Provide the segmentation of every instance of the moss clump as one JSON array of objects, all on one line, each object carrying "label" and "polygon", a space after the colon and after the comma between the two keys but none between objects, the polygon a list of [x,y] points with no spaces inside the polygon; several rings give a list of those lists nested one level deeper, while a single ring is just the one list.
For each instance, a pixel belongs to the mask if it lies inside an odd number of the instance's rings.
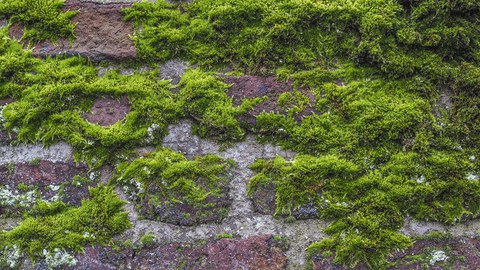
[{"label": "moss clump", "polygon": [[148,233],[148,234],[143,235],[140,240],[141,246],[144,247],[152,247],[156,242],[156,237],[152,234]]},{"label": "moss clump", "polygon": [[423,1],[337,0],[333,1],[263,0],[259,1],[204,0],[186,4],[168,4],[161,0],[156,3],[136,3],[133,8],[125,10],[126,19],[134,21],[137,27],[142,25],[142,31],[138,31],[134,40],[142,57],[163,60],[179,57],[207,66],[230,63],[259,72],[264,67],[270,68],[285,65],[300,68],[311,68],[322,62],[340,58],[353,60],[358,63],[376,66],[394,76],[412,75],[420,72],[442,77],[451,61],[473,60],[478,61],[479,33],[476,26],[480,7],[476,1]]},{"label": "moss clump", "polygon": [[[131,226],[126,212],[122,212],[122,207],[125,203],[118,198],[111,187],[100,186],[89,190],[91,199],[82,201],[82,205],[78,207],[69,206],[61,202],[51,203],[39,203],[34,209],[33,213],[29,216],[17,227],[10,231],[0,232],[0,258],[9,259],[4,257],[12,248],[17,250],[22,254],[27,254],[35,263],[49,253],[56,253],[60,250],[66,250],[74,252],[81,252],[85,245],[108,244],[114,235],[122,233]],[[2,259],[1,263],[5,263]]]},{"label": "moss clump", "polygon": [[[21,89],[21,85],[19,85],[24,78],[26,72],[30,70],[35,60],[31,57],[29,52],[23,50],[21,45],[16,42],[11,40],[8,36],[8,30],[4,28],[0,28],[0,63],[2,63],[0,66],[0,98],[4,98]],[[1,119],[0,117],[0,128],[1,126]]]},{"label": "moss clump", "polygon": [[[249,185],[250,197],[258,188],[274,184],[276,192],[276,215],[289,215],[300,207],[306,205],[313,205],[318,212],[318,217],[334,221],[324,232],[332,237],[309,246],[309,253],[314,254],[324,251],[335,252],[334,261],[352,267],[363,261],[370,269],[383,269],[389,265],[388,257],[392,249],[405,249],[415,241],[398,232],[408,215],[418,220],[439,221],[450,225],[478,216],[480,194],[477,137],[475,113],[465,110],[463,102],[475,102],[470,89],[464,85],[473,86],[472,81],[477,68],[472,65],[460,66],[456,72],[463,70],[463,74],[446,86],[420,76],[398,79],[393,79],[374,69],[353,66],[349,64],[337,64],[335,70],[320,68],[291,74],[296,85],[307,85],[316,97],[316,114],[304,117],[299,125],[295,114],[264,113],[258,116],[254,131],[262,137],[301,153],[291,162],[278,157],[272,161],[259,160],[251,167],[256,173]],[[461,95],[453,109],[444,110],[435,103],[436,95],[448,86]]]},{"label": "moss clump", "polygon": [[[85,158],[91,166],[99,166],[106,160],[110,161],[120,158],[123,151],[139,144],[153,142],[166,135],[166,127],[178,117],[178,108],[175,104],[167,82],[157,80],[154,74],[122,76],[113,71],[102,77],[97,77],[95,68],[85,60],[80,58],[50,59],[39,64],[34,68],[36,75],[31,75],[24,81],[22,92],[11,93],[16,100],[4,108],[2,114],[5,119],[5,128],[10,131],[16,130],[18,134],[18,140],[25,142],[40,142],[46,145],[54,143],[61,139],[69,143],[74,147],[78,159]],[[111,126],[104,127],[88,122],[82,118],[82,114],[89,112],[95,99],[102,96],[120,97],[128,96],[131,106],[131,111],[124,119]]]},{"label": "moss clump", "polygon": [[230,160],[222,160],[219,156],[209,155],[198,157],[192,161],[188,160],[182,155],[166,148],[161,148],[147,156],[130,162],[120,164],[117,169],[117,182],[126,185],[126,190],[136,201],[141,211],[146,217],[168,222],[189,225],[201,222],[221,221],[228,212],[228,207],[231,203],[228,197],[228,172],[232,165]]},{"label": "moss clump", "polygon": [[[227,97],[226,90],[229,86],[223,83],[221,78],[199,70],[191,70],[187,72],[179,85],[181,89],[177,95],[171,91],[172,86],[166,81],[158,80],[156,72],[138,73],[124,76],[115,70],[109,71],[102,77],[97,76],[97,71],[88,60],[76,57],[70,58],[50,58],[43,60],[34,59],[27,53],[22,51],[18,44],[4,36],[4,49],[0,51],[0,57],[7,59],[4,70],[0,75],[0,98],[10,97],[16,100],[2,108],[1,127],[10,132],[18,133],[18,141],[40,143],[48,146],[62,139],[73,146],[77,160],[85,159],[90,166],[97,167],[106,162],[122,161],[129,157],[129,149],[148,144],[159,145],[166,134],[168,125],[182,118],[194,118],[198,124],[198,133],[205,136],[215,136],[219,139],[241,139],[245,133],[235,117],[244,113],[254,105],[254,101],[245,101],[241,106],[234,108],[231,99]],[[102,127],[84,120],[82,115],[89,112],[95,100],[101,97],[109,97],[120,98],[125,96],[129,99],[131,112],[122,120],[110,126]]]},{"label": "moss clump", "polygon": [[8,19],[9,25],[18,24],[24,26],[24,31],[22,39],[27,39],[30,43],[35,43],[40,41],[49,40],[56,42],[57,38],[64,37],[73,40],[75,36],[74,29],[76,26],[70,23],[70,19],[77,14],[77,11],[72,11],[62,12],[61,9],[64,4],[65,0],[3,0],[0,4],[0,19]]},{"label": "moss clump", "polygon": [[184,75],[178,85],[182,88],[178,94],[178,106],[183,109],[186,115],[197,120],[196,133],[203,137],[215,138],[221,140],[238,140],[243,138],[246,132],[244,128],[237,119],[237,117],[244,114],[251,109],[263,99],[259,98],[251,100],[245,98],[240,106],[234,107],[232,99],[228,97],[226,93],[230,86],[224,83],[210,73],[202,72],[198,70],[192,70]]}]

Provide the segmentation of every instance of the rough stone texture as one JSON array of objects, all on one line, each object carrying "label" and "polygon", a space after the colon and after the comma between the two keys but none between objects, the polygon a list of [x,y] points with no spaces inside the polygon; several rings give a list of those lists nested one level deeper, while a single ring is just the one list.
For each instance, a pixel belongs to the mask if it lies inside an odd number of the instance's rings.
[{"label": "rough stone texture", "polygon": [[[228,194],[229,189],[227,185],[221,185],[222,193],[226,195],[222,197],[210,195],[202,202],[205,204],[213,204],[208,207],[200,207],[183,202],[181,203],[171,203],[167,201],[160,204],[152,202],[150,196],[146,196],[141,203],[139,198],[138,201],[140,207],[139,211],[141,215],[148,219],[174,224],[186,226],[190,226],[202,223],[212,223],[210,222],[220,223],[226,216],[231,205],[232,201]],[[149,192],[156,193],[155,188],[151,188]]]},{"label": "rough stone texture", "polygon": [[22,163],[29,162],[34,159],[37,158],[54,162],[67,162],[72,161],[72,150],[71,146],[63,142],[61,142],[46,148],[40,145],[35,145],[27,144],[29,145],[11,146],[4,146],[0,145],[0,164],[11,163]]},{"label": "rough stone texture", "polygon": [[135,68],[122,67],[120,64],[114,63],[110,63],[108,66],[104,67],[98,67],[97,75],[101,77],[103,77],[106,73],[107,72],[111,70],[118,70],[119,74],[124,75],[132,75],[136,73],[145,73],[145,72],[153,70],[153,68],[149,66],[141,66],[135,69]]},{"label": "rough stone texture", "polygon": [[115,99],[110,97],[100,98],[102,99],[97,99],[91,109],[91,112],[83,115],[83,118],[89,122],[97,124],[101,126],[107,126],[112,125],[121,120],[130,112],[130,106],[128,98],[125,96],[119,99]]},{"label": "rough stone texture", "polygon": [[[293,93],[294,88],[292,81],[282,82],[278,82],[276,77],[243,76],[239,77],[226,77],[225,82],[233,85],[227,93],[227,94],[233,98],[234,104],[238,105],[241,103],[241,99],[246,98],[253,98],[267,96],[267,99],[263,102],[255,107],[244,120],[250,124],[255,124],[255,116],[259,115],[262,112],[267,112],[286,113],[282,107],[278,105],[278,99],[281,94],[288,92]],[[315,96],[306,88],[300,88],[298,90],[308,97],[310,105],[306,108],[296,117],[299,121],[302,117],[310,115],[315,112],[314,106],[315,102]]]},{"label": "rough stone texture", "polygon": [[6,98],[4,99],[0,99],[0,106],[3,106],[8,104],[14,101],[14,100],[10,98]]},{"label": "rough stone texture", "polygon": [[[270,215],[274,215],[276,208],[276,196],[274,184],[270,183],[268,185],[264,186],[261,185],[256,188],[251,198],[253,206],[255,211],[261,214]],[[302,219],[318,218],[318,212],[313,203],[309,203],[299,207],[299,209],[294,210],[291,215],[297,220]],[[286,218],[288,215],[285,215]]]},{"label": "rough stone texture", "polygon": [[43,200],[50,200],[59,194],[60,185],[64,184],[63,193],[59,197],[66,203],[77,205],[81,205],[81,200],[89,196],[87,185],[74,185],[70,183],[75,175],[87,177],[88,167],[84,164],[76,165],[72,162],[68,163],[61,162],[39,161],[39,164],[26,163],[8,164],[0,165],[0,186],[7,186],[13,190],[18,190],[18,186],[21,184],[31,187],[35,187],[35,190],[40,193]]},{"label": "rough stone texture", "polygon": [[12,142],[12,141],[16,139],[16,134],[9,134],[8,132],[4,131],[0,131],[0,145],[7,145]]},{"label": "rough stone texture", "polygon": [[77,256],[78,262],[77,266],[71,269],[79,270],[82,269],[119,269],[120,265],[129,265],[131,269],[226,269],[241,269],[264,270],[285,269],[287,259],[283,251],[281,243],[274,240],[272,236],[253,236],[243,239],[221,239],[192,243],[174,243],[145,247],[138,251],[134,252],[130,250],[114,251],[109,248],[98,247],[94,248],[87,248],[84,254]]},{"label": "rough stone texture", "polygon": [[0,28],[6,27],[8,25],[8,21],[4,19],[0,19]]},{"label": "rough stone texture", "polygon": [[163,80],[171,80],[171,84],[178,84],[182,75],[184,74],[186,70],[189,66],[187,62],[179,60],[180,59],[175,59],[173,60],[168,61],[164,64],[159,66],[160,77],[159,78]]},{"label": "rough stone texture", "polygon": [[275,187],[273,183],[269,183],[269,184],[265,186],[261,185],[255,189],[252,199],[252,202],[255,212],[266,215],[274,215],[276,207],[276,200]]},{"label": "rough stone texture", "polygon": [[454,97],[453,90],[446,86],[440,88],[440,95],[436,101],[432,109],[436,117],[441,117],[446,113],[450,111],[454,106]]},{"label": "rough stone texture", "polygon": [[[80,10],[78,14],[72,19],[72,23],[77,24],[75,30],[76,38],[72,45],[67,39],[60,39],[56,45],[49,41],[34,45],[33,54],[37,56],[68,55],[81,55],[89,58],[94,61],[99,61],[108,59],[119,60],[133,59],[136,55],[136,50],[133,43],[129,35],[133,35],[133,27],[130,23],[122,21],[121,9],[132,5],[123,1],[100,1],[105,4],[75,0],[67,0],[63,10]],[[10,35],[17,38],[22,36],[23,29],[19,26],[14,26],[11,30]]]}]

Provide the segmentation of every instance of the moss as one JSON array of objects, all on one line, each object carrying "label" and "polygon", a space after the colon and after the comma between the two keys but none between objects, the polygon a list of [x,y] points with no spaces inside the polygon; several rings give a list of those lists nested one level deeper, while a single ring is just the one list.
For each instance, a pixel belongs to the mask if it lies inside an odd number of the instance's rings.
[{"label": "moss", "polygon": [[141,237],[140,242],[143,247],[149,247],[153,246],[156,242],[156,237],[152,234],[146,234]]},{"label": "moss", "polygon": [[70,23],[70,19],[77,14],[77,11],[72,11],[62,12],[61,9],[65,1],[66,0],[5,0],[0,3],[0,18],[5,18],[9,20],[9,25],[18,24],[24,26],[24,32],[21,39],[26,39],[32,43],[36,43],[40,41],[49,40],[56,42],[58,37],[64,37],[73,41],[75,35],[74,31],[75,25]]},{"label": "moss", "polygon": [[[227,95],[228,85],[212,73],[203,70],[189,70],[180,81],[178,94],[171,92],[167,82],[158,81],[154,72],[123,77],[113,70],[100,79],[90,62],[81,58],[37,60],[7,37],[7,28],[0,31],[0,98],[11,97],[16,101],[2,109],[2,125],[10,132],[18,132],[19,141],[51,144],[62,139],[73,145],[78,160],[86,159],[92,167],[129,159],[135,146],[160,145],[169,125],[182,118],[195,119],[197,134],[228,141],[242,139],[247,131],[300,153],[292,162],[277,157],[274,161],[259,160],[251,167],[257,174],[249,184],[249,196],[261,185],[273,184],[276,189],[276,213],[294,221],[290,214],[306,203],[315,206],[321,218],[333,220],[325,232],[332,237],[309,247],[310,252],[335,252],[335,262],[353,266],[363,261],[372,269],[381,269],[389,265],[387,258],[391,250],[409,247],[413,240],[399,233],[405,217],[454,224],[479,215],[479,161],[479,86],[480,34],[477,24],[480,7],[476,0],[453,1],[337,0],[332,1],[266,0],[256,1],[200,0],[189,3],[169,4],[163,1],[137,3],[124,11],[125,19],[133,22],[137,30],[134,40],[142,60],[162,61],[179,57],[208,69],[228,65],[248,73],[277,75],[280,80],[293,79],[296,90],[306,86],[315,96],[314,115],[302,116],[301,111],[311,102],[299,91],[281,95],[277,103],[284,109],[283,113],[263,113],[256,118],[256,127],[247,127],[237,119],[262,100],[246,100],[237,108]],[[220,188],[227,165],[217,157],[209,156],[191,161],[166,149],[159,149],[155,153],[120,166],[118,172],[122,184],[133,187],[136,178],[143,191],[136,195],[137,201],[148,201],[154,207],[184,204],[202,208],[196,214],[202,218],[211,215],[214,204],[205,201],[211,195],[221,199],[225,192]],[[32,41],[51,38],[53,28],[59,36],[71,36],[72,25],[66,23],[73,13],[58,13],[59,4],[25,7],[26,1],[4,1],[0,6],[0,16],[26,25]],[[99,96],[128,97],[132,107],[125,119],[109,127],[101,127],[87,122],[81,117]],[[451,91],[453,108],[438,108],[437,98]],[[18,15],[11,13],[15,4],[23,7]],[[225,215],[226,207],[221,207],[220,215]],[[186,220],[194,215],[180,215]]]},{"label": "moss", "polygon": [[[4,74],[3,97],[11,97],[16,100],[2,109],[2,124],[7,131],[18,133],[18,142],[41,143],[48,146],[60,140],[64,140],[73,146],[77,162],[84,159],[93,167],[99,167],[102,163],[122,161],[132,154],[131,150],[136,147],[149,144],[159,145],[166,134],[168,125],[182,118],[194,118],[198,124],[198,133],[204,136],[214,136],[218,139],[241,139],[245,132],[235,117],[244,113],[260,100],[245,100],[240,107],[233,107],[231,99],[227,97],[226,90],[230,87],[212,74],[198,70],[190,70],[183,77],[179,85],[181,89],[178,94],[173,93],[168,82],[157,80],[157,72],[137,73],[125,76],[112,69],[101,78],[96,75],[96,70],[88,60],[76,57],[68,58],[49,58],[43,61],[36,60],[26,53],[26,63],[14,73],[8,72]],[[131,107],[124,120],[107,127],[102,127],[84,120],[81,116],[89,111],[95,100],[100,97],[119,97],[127,96]],[[3,56],[15,59],[17,52],[22,49],[12,45],[3,52]],[[5,43],[14,42],[5,37]],[[13,51],[16,55],[10,56]]]},{"label": "moss", "polygon": [[135,199],[141,211],[149,217],[153,216],[163,221],[178,223],[177,215],[172,217],[167,214],[185,211],[181,216],[185,219],[195,218],[195,222],[212,221],[218,222],[228,214],[224,201],[228,201],[227,194],[228,172],[231,167],[230,163],[215,155],[207,155],[199,157],[192,161],[188,160],[182,155],[167,148],[159,148],[155,152],[136,160],[118,165],[117,170],[116,182],[125,185],[129,194]]},{"label": "moss", "polygon": [[244,114],[249,110],[262,101],[261,97],[251,100],[245,98],[240,106],[234,107],[232,99],[228,97],[226,93],[230,86],[217,79],[210,73],[201,72],[200,70],[189,70],[182,78],[179,85],[181,89],[178,95],[179,107],[183,109],[187,116],[191,117],[196,120],[198,124],[194,130],[198,134],[203,137],[215,138],[221,140],[238,140],[243,138],[246,132],[239,121],[237,120],[237,116]]},{"label": "moss", "polygon": [[270,0],[250,1],[203,0],[187,4],[168,4],[161,0],[156,3],[137,3],[130,9],[125,9],[126,19],[134,21],[137,27],[142,26],[143,31],[138,31],[134,40],[141,56],[147,58],[166,60],[179,56],[205,66],[212,66],[230,63],[246,69],[261,72],[262,67],[290,66],[297,68],[310,68],[320,63],[337,58],[350,59],[362,64],[373,65],[394,76],[401,76],[427,72],[435,77],[444,75],[445,69],[432,70],[438,67],[446,67],[451,60],[476,59],[479,33],[476,27],[476,13],[480,6],[474,1],[449,2],[445,1],[436,2],[427,0],[414,2],[365,0],[346,1],[340,0],[322,2],[290,0],[274,1]]},{"label": "moss", "polygon": [[229,233],[219,233],[221,234],[217,234],[216,237],[218,239],[222,239],[226,238],[229,239],[233,238],[233,235]]},{"label": "moss", "polygon": [[37,157],[29,161],[29,164],[33,166],[38,166],[40,164],[41,160],[41,158]]},{"label": "moss", "polygon": [[44,257],[46,253],[53,253],[57,250],[67,250],[75,252],[81,252],[86,245],[104,244],[108,244],[114,235],[122,233],[131,226],[126,213],[122,211],[122,207],[125,203],[118,198],[112,187],[98,186],[100,187],[90,189],[91,200],[82,200],[82,205],[78,207],[72,207],[61,202],[51,203],[40,202],[35,208],[32,215],[27,217],[19,226],[10,231],[4,231],[0,233],[0,249],[2,253],[10,248],[15,247],[28,256],[35,262]]}]

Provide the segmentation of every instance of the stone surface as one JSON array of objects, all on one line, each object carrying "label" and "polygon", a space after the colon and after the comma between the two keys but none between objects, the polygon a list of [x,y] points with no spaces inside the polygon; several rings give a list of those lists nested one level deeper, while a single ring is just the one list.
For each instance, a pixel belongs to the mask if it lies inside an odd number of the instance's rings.
[{"label": "stone surface", "polygon": [[220,223],[227,215],[232,202],[232,200],[228,194],[229,192],[228,182],[220,183],[221,194],[225,196],[218,196],[210,195],[201,203],[205,205],[208,204],[208,207],[201,207],[197,205],[193,205],[183,201],[179,203],[174,203],[167,201],[163,201],[159,204],[155,199],[150,196],[153,194],[157,194],[160,192],[154,184],[151,185],[148,194],[144,197],[135,199],[139,208],[139,212],[144,218],[174,224],[186,226],[190,226],[202,223]]},{"label": "stone surface", "polygon": [[[255,107],[244,120],[250,124],[255,124],[255,116],[256,116],[263,112],[287,113],[278,103],[278,99],[282,93],[289,92],[293,94],[294,90],[293,82],[290,80],[286,82],[279,82],[276,77],[244,76],[239,77],[226,77],[225,82],[233,85],[226,94],[233,98],[234,104],[240,105],[243,98],[253,98],[266,96],[268,98],[265,101]],[[301,120],[302,117],[310,115],[314,113],[315,96],[305,87],[300,87],[298,90],[304,94],[309,100],[309,106],[296,116],[297,120]]]},{"label": "stone surface", "polygon": [[72,147],[64,142],[60,142],[49,147],[44,147],[40,145],[31,145],[31,144],[15,146],[2,146],[0,143],[0,164],[11,163],[16,163],[29,162],[36,158],[38,158],[42,160],[46,160],[54,162],[67,162],[72,161]]},{"label": "stone surface", "polygon": [[[71,183],[74,176],[81,176],[88,179],[91,185],[95,184],[89,179],[87,173],[89,168],[84,164],[76,165],[72,163],[44,161],[36,161],[35,164],[31,163],[13,163],[0,165],[0,186],[6,186],[13,190],[19,190],[19,185],[26,185],[28,190],[34,190],[39,193],[40,199],[50,201],[56,196],[66,203],[74,205],[81,205],[81,200],[89,196],[87,185],[79,183],[75,184]],[[63,189],[59,187],[63,185]]]},{"label": "stone surface", "polygon": [[163,80],[171,80],[171,84],[175,84],[174,85],[179,83],[180,79],[185,72],[186,70],[189,66],[187,62],[178,59],[174,59],[174,60],[167,61],[164,65],[159,65],[158,69],[160,73],[159,78]]},{"label": "stone surface", "polygon": [[120,269],[120,265],[129,265],[131,269],[226,269],[241,269],[264,270],[285,269],[287,259],[282,249],[282,243],[275,241],[272,236],[253,236],[243,239],[221,239],[201,241],[193,243],[175,243],[145,247],[134,252],[131,250],[114,251],[109,248],[98,247],[94,248],[87,248],[84,254],[77,256],[78,262],[77,266],[71,269]]},{"label": "stone surface", "polygon": [[5,131],[0,131],[0,145],[7,145],[11,143],[11,142],[17,138],[16,134],[15,133],[11,134]]},{"label": "stone surface", "polygon": [[[70,55],[80,55],[89,58],[94,61],[109,60],[126,60],[136,58],[136,50],[130,36],[133,35],[133,26],[129,23],[123,21],[123,17],[120,10],[130,6],[132,1],[90,1],[68,0],[65,3],[64,10],[79,10],[79,13],[72,19],[72,23],[76,24],[75,32],[76,38],[72,45],[67,39],[60,39],[57,44],[47,41],[35,45],[33,49],[33,54],[37,56]],[[11,29],[11,35],[17,37],[21,37],[22,33],[22,28],[17,26]]]},{"label": "stone surface", "polygon": [[83,118],[89,122],[97,124],[101,126],[107,126],[112,125],[121,120],[130,112],[130,106],[128,98],[125,96],[118,99],[115,99],[110,97],[106,97],[99,99],[97,99],[91,109],[91,112],[83,115]]}]

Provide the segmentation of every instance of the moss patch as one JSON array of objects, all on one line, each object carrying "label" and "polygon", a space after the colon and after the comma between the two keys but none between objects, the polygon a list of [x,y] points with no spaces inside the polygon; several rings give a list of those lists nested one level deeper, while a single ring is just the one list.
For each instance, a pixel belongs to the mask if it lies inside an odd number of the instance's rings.
[{"label": "moss patch", "polygon": [[82,201],[82,205],[78,207],[71,207],[61,202],[51,203],[39,203],[35,208],[32,214],[23,221],[19,226],[8,232],[0,232],[0,265],[6,265],[14,257],[11,252],[28,255],[35,262],[51,253],[59,253],[60,250],[74,252],[81,252],[85,245],[108,244],[113,236],[123,232],[131,226],[126,212],[122,212],[122,207],[125,203],[118,198],[111,187],[100,186],[89,190],[91,199]]},{"label": "moss patch", "polygon": [[159,149],[147,156],[137,159],[130,163],[123,163],[118,166],[117,181],[123,185],[127,192],[136,202],[141,214],[148,218],[183,225],[189,225],[208,222],[219,222],[227,215],[231,200],[228,196],[228,184],[229,178],[228,173],[232,166],[231,161],[223,160],[219,156],[209,155],[198,157],[192,161],[187,160],[184,156],[169,149]]},{"label": "moss patch", "polygon": [[0,3],[0,18],[6,18],[9,22],[9,26],[13,24],[21,24],[24,28],[24,33],[21,39],[25,39],[32,43],[32,44],[40,41],[49,40],[56,42],[57,38],[65,37],[72,41],[75,37],[74,30],[76,26],[70,23],[70,19],[76,15],[77,11],[71,11],[63,12],[60,10],[66,0],[5,0]]}]

